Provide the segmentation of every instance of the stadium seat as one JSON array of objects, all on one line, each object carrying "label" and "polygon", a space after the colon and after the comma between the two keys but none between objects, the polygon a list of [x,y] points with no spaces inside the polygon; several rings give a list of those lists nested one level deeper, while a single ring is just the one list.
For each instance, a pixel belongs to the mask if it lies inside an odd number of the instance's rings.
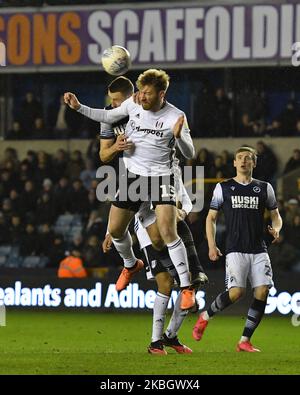
[{"label": "stadium seat", "polygon": [[17,257],[21,256],[19,254],[19,246],[12,246],[12,248],[9,256],[12,257]]},{"label": "stadium seat", "polygon": [[9,268],[18,268],[20,267],[22,262],[22,258],[20,257],[9,257],[7,261],[5,266]]},{"label": "stadium seat", "polygon": [[40,262],[39,260],[38,267],[41,268],[45,268],[49,262],[49,258],[44,256],[42,257],[40,257]]},{"label": "stadium seat", "polygon": [[70,229],[69,233],[73,234],[71,235],[74,236],[80,234],[82,234],[83,230],[83,227],[81,226],[76,225],[78,226],[74,226]]},{"label": "stadium seat", "polygon": [[57,220],[55,225],[58,226],[67,226],[71,225],[72,221],[73,221],[75,216],[71,214],[63,214],[65,215],[60,215]]},{"label": "stadium seat", "polygon": [[71,225],[73,226],[71,227],[77,226],[81,226],[82,224],[82,220],[80,215],[79,214],[75,214],[77,215],[74,215]]},{"label": "stadium seat", "polygon": [[7,257],[8,256],[2,255],[0,257],[0,267],[5,266],[6,265]]},{"label": "stadium seat", "polygon": [[82,235],[83,229],[83,227],[81,226],[74,226],[70,228],[67,234],[65,234],[65,237],[66,241],[71,243],[72,242],[74,237],[78,235]]},{"label": "stadium seat", "polygon": [[55,225],[54,230],[55,233],[58,234],[65,236],[69,233],[70,229],[70,226],[68,225]]},{"label": "stadium seat", "polygon": [[38,256],[27,256],[23,261],[22,267],[23,266],[25,268],[35,268],[39,266],[40,262],[40,257]]},{"label": "stadium seat", "polygon": [[2,256],[6,256],[10,255],[12,248],[12,246],[10,245],[3,245],[1,246],[0,247],[0,255]]}]

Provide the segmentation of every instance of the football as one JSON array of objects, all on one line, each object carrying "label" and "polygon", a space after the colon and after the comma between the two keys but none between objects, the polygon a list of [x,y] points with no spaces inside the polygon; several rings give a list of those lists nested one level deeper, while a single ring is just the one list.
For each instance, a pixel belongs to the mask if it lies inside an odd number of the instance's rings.
[{"label": "football", "polygon": [[127,49],[121,46],[117,45],[113,45],[112,47],[105,49],[102,55],[102,65],[105,71],[111,75],[115,76],[119,76],[124,74],[127,72],[131,65],[130,53]]}]

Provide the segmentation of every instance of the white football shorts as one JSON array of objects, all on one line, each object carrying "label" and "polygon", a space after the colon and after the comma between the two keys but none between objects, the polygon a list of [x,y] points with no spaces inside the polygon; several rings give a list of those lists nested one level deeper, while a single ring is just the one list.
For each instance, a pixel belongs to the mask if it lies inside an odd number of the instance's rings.
[{"label": "white football shorts", "polygon": [[272,277],[273,277],[272,269],[270,259],[268,253],[265,252],[256,254],[252,254],[236,252],[233,252],[226,255],[226,274],[225,281],[226,289],[229,289],[233,287],[239,287],[246,288],[247,284],[247,277],[253,289],[259,286],[266,285],[270,288],[274,285]]},{"label": "white football shorts", "polygon": [[138,219],[144,228],[146,228],[151,225],[156,221],[156,215],[154,210],[152,209],[151,202],[145,201],[147,202],[143,202],[137,214],[135,215],[139,218]]}]

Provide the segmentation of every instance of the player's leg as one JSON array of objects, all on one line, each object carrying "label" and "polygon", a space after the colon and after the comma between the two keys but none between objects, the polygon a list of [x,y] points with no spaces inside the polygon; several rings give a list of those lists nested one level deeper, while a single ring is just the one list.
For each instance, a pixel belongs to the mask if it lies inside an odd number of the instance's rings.
[{"label": "player's leg", "polygon": [[188,258],[189,266],[189,270],[191,274],[191,285],[197,290],[201,284],[202,285],[208,282],[208,279],[200,262],[198,256],[195,246],[193,236],[186,222],[183,220],[177,222],[177,229],[178,235],[182,240],[186,248]]},{"label": "player's leg", "polygon": [[[176,271],[168,255],[163,261],[157,258],[157,251],[155,251],[152,245],[148,245],[143,251],[146,259],[146,263],[145,267],[147,278],[152,279],[154,275],[158,286],[158,292],[155,301],[153,312],[153,327],[152,342],[147,350],[151,353],[160,354],[165,354],[164,345],[174,348],[179,353],[192,353],[191,349],[180,343],[177,337],[177,333],[188,311],[180,308],[181,293],[177,299],[173,313],[166,332],[164,335],[163,330],[165,320],[166,308],[166,304],[169,300],[169,297],[174,280],[174,278],[179,285],[179,279]],[[137,233],[138,237],[140,234],[138,231]]]},{"label": "player's leg", "polygon": [[[192,234],[188,226],[185,221],[178,221],[177,224],[177,229],[178,235],[182,240],[186,248],[188,259],[189,266],[189,270],[191,274],[191,283],[192,287],[196,289],[200,286],[208,282],[208,279],[200,262],[198,257],[193,238]],[[147,231],[152,243],[152,245],[156,251],[157,257],[164,265],[163,261],[169,262],[170,259],[168,249],[165,245],[157,226],[155,213],[154,213],[153,220],[154,222],[147,226]],[[148,217],[152,218],[150,213],[145,220],[146,222]],[[148,221],[147,224],[151,222],[152,221]]]},{"label": "player's leg", "polygon": [[[153,254],[154,248],[149,244],[142,248],[146,261],[145,267],[147,278],[156,280],[158,290],[156,296],[153,308],[153,320],[151,342],[148,348],[148,352],[152,354],[165,355],[168,353],[164,350],[164,346],[161,340],[163,335],[164,325],[166,312],[170,296],[173,283],[173,279],[172,277],[155,257]],[[141,237],[142,233],[138,230],[137,234],[140,243],[142,242]]]},{"label": "player's leg", "polygon": [[158,261],[160,265],[164,271],[168,272],[175,281],[177,286],[179,286],[180,282],[179,277],[175,268],[169,256],[167,248],[166,250],[158,251],[154,249],[152,245],[148,245],[147,248],[148,256],[150,257],[151,255],[151,260],[150,265],[152,266],[156,264]]},{"label": "player's leg", "polygon": [[166,314],[168,304],[171,292],[171,289],[173,284],[173,280],[170,275],[166,272],[160,272],[155,277],[157,284],[158,289],[154,304],[153,311],[153,320],[152,335],[151,339],[152,343],[154,343],[161,340],[163,333]]},{"label": "player's leg", "polygon": [[249,275],[249,279],[254,291],[254,299],[249,309],[245,326],[241,338],[237,347],[237,351],[245,351],[252,352],[259,351],[258,349],[252,346],[250,340],[256,329],[260,323],[264,314],[270,287],[273,286],[271,262],[267,253],[263,253],[261,254],[251,254],[251,269]]},{"label": "player's leg", "polygon": [[216,314],[222,311],[237,301],[244,296],[246,289],[247,288],[235,287],[227,290],[217,296],[208,309],[204,311],[200,314],[198,319],[193,329],[193,338],[198,341],[201,340],[202,337],[210,319]]},{"label": "player's leg", "polygon": [[[177,224],[177,229],[178,235],[182,240],[186,248],[188,259],[189,266],[189,270],[191,275],[191,286],[196,289],[208,282],[208,279],[200,262],[197,253],[194,242],[193,237],[189,228],[185,221],[178,221]],[[156,256],[162,263],[165,267],[164,262],[168,265],[170,264],[170,259],[168,249],[165,245],[162,239],[157,226],[156,222],[155,222],[147,227],[147,231],[150,238],[155,251],[153,252]]]},{"label": "player's leg", "polygon": [[166,246],[157,226],[155,212],[153,212],[154,216],[154,222],[146,227],[147,231],[148,234],[151,240],[153,248],[158,251],[167,250]]},{"label": "player's leg", "polygon": [[186,354],[193,353],[191,349],[180,342],[177,336],[179,330],[184,320],[188,313],[188,310],[184,310],[180,308],[181,300],[181,294],[179,294],[174,307],[173,313],[170,320],[167,328],[163,336],[162,342],[165,346],[172,347],[178,353],[182,354]]},{"label": "player's leg", "polygon": [[[151,209],[150,204],[143,203],[138,213],[138,220],[142,223],[144,228],[146,228],[154,249],[153,254],[156,254],[156,259],[160,260],[165,267],[168,267],[170,260],[168,250],[162,238],[157,225],[155,211]],[[197,253],[194,242],[193,237],[189,228],[185,221],[177,221],[177,228],[178,236],[182,239],[187,251],[188,260],[191,277],[192,286],[196,289],[201,285],[207,283],[208,279],[200,262]],[[167,262],[167,266],[163,264]]]},{"label": "player's leg", "polygon": [[269,292],[269,289],[267,285],[262,285],[254,289],[254,299],[249,309],[246,322],[242,336],[240,341],[249,341],[260,322],[264,314],[265,309]]},{"label": "player's leg", "polygon": [[135,213],[127,209],[118,207],[111,205],[109,216],[108,227],[108,231],[112,238],[114,244],[117,250],[124,261],[124,267],[132,267],[135,263],[136,259],[133,252],[132,247],[132,241],[128,228],[129,224],[133,217]]},{"label": "player's leg", "polygon": [[173,280],[169,273],[165,272],[161,272],[155,275],[155,279],[157,283],[158,289],[154,303],[153,310],[153,321],[152,330],[151,343],[148,348],[148,352],[152,354],[167,354],[163,347],[162,338],[164,330],[164,326],[168,304],[170,297],[172,287],[173,283]]},{"label": "player's leg", "polygon": [[135,257],[132,247],[132,239],[130,234],[128,230],[128,226],[134,215],[134,211],[112,205],[110,210],[108,230],[112,237],[112,240],[116,249],[120,255],[124,262],[124,268],[121,273],[116,283],[116,289],[119,291],[127,287],[133,275],[137,272],[141,270],[143,266],[143,262]]},{"label": "player's leg", "polygon": [[193,336],[195,340],[199,341],[202,337],[210,319],[216,314],[222,311],[243,297],[246,291],[247,278],[250,267],[250,260],[248,256],[250,254],[231,253],[226,256],[226,273],[225,277],[226,289],[223,293],[219,294],[211,304],[209,308],[201,313],[193,329]]},{"label": "player's leg", "polygon": [[184,309],[188,309],[195,305],[195,294],[194,290],[189,288],[190,284],[189,272],[187,255],[185,247],[181,240],[178,236],[176,226],[176,202],[174,182],[174,176],[153,177],[149,178],[151,196],[151,200],[156,214],[158,230],[164,242],[168,246],[169,255],[180,279],[180,285],[182,289],[181,307]]},{"label": "player's leg", "polygon": [[186,249],[180,237],[178,236],[176,228],[176,206],[169,204],[157,204],[155,208],[158,229],[164,241],[168,248],[169,255],[180,279],[180,286],[183,290],[183,293],[181,301],[181,308],[186,309],[191,308],[195,303],[195,294],[194,290],[190,289],[189,290],[190,284],[188,260]]},{"label": "player's leg", "polygon": [[[169,254],[168,249],[161,237],[157,225],[155,211],[152,223],[146,220],[147,229],[146,229],[151,241],[152,245],[149,245],[147,248],[150,252],[152,259],[159,261],[164,269],[175,279],[178,286],[179,286],[180,282],[177,272],[170,258]],[[157,247],[161,247],[158,251]]]}]

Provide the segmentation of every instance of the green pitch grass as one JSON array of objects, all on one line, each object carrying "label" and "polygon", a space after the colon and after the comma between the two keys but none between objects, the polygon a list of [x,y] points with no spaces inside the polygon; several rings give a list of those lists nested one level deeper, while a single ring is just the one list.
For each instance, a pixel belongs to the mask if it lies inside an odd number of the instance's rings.
[{"label": "green pitch grass", "polygon": [[180,334],[180,339],[194,350],[192,355],[178,355],[171,348],[167,356],[154,356],[146,353],[151,331],[151,314],[142,314],[79,312],[23,312],[7,310],[7,327],[0,327],[0,374],[123,374],[127,375],[138,374],[196,374],[300,374],[300,327],[292,326],[290,317],[282,318],[265,317],[253,338],[253,343],[262,349],[262,353],[235,353],[235,345],[241,334],[245,319],[237,317],[218,316],[211,321],[203,339],[199,342],[195,342],[190,335],[196,316],[191,314],[185,321]]}]

